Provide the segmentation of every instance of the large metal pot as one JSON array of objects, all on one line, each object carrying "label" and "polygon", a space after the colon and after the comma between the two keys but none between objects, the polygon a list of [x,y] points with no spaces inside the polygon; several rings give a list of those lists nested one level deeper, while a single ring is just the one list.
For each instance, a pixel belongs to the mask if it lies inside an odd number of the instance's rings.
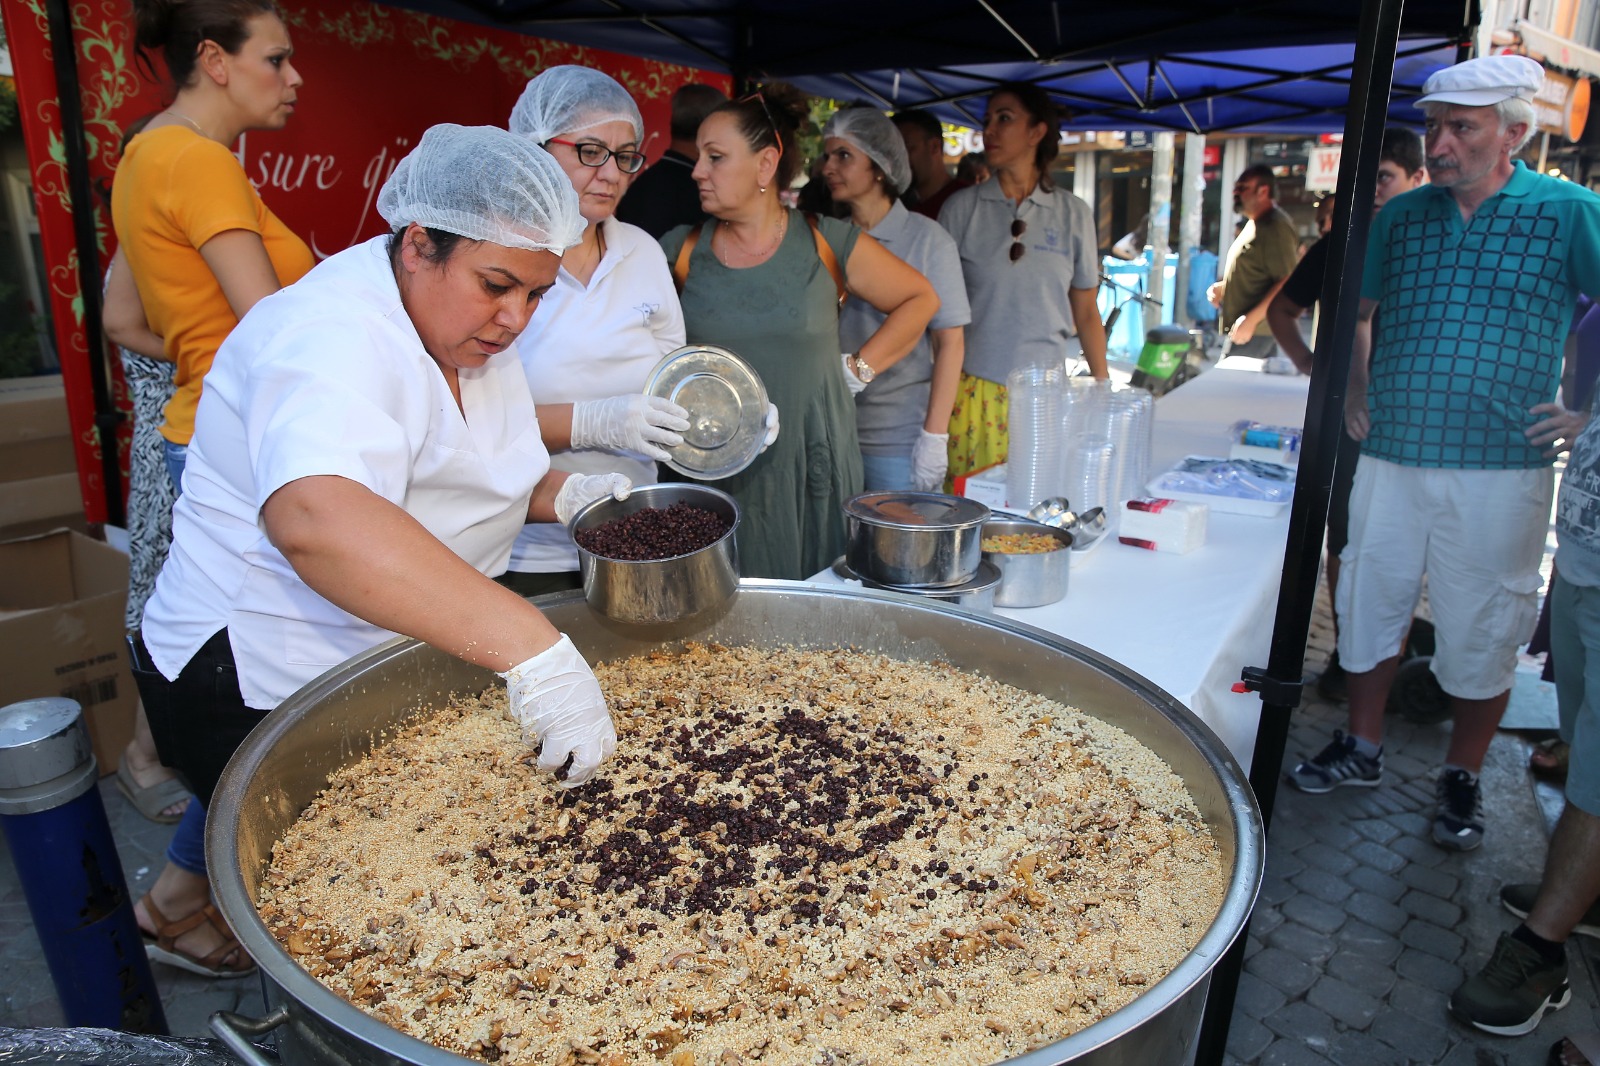
[{"label": "large metal pot", "polygon": [[[1240,768],[1213,732],[1163,691],[1087,649],[1027,626],[893,594],[773,581],[745,581],[727,607],[670,627],[621,626],[592,611],[576,591],[540,602],[547,615],[590,658],[614,658],[694,639],[740,645],[830,648],[848,644],[908,660],[940,660],[1067,702],[1122,728],[1160,754],[1186,784],[1222,851],[1228,884],[1220,912],[1193,952],[1136,1000],[1095,1025],[1011,1062],[1024,1066],[1072,1062],[1095,1066],[1185,1062],[1194,1043],[1212,968],[1241,930],[1260,886],[1264,845],[1259,811]],[[298,691],[260,724],[230,761],[208,811],[207,858],[218,905],[266,979],[273,1014],[261,1024],[219,1014],[213,1026],[242,1056],[251,1054],[241,1032],[280,1026],[279,1048],[284,1064],[459,1066],[470,1061],[401,1033],[344,1001],[305,972],[270,934],[252,904],[273,846],[336,769],[366,754],[384,731],[427,703],[494,683],[493,674],[414,641],[397,639],[350,660]]]},{"label": "large metal pot", "polygon": [[951,587],[971,581],[979,566],[981,551],[981,526],[991,516],[987,506],[962,497],[934,493],[908,492],[869,492],[852,497],[842,505],[847,527],[846,559],[850,567],[860,576],[897,589]]}]

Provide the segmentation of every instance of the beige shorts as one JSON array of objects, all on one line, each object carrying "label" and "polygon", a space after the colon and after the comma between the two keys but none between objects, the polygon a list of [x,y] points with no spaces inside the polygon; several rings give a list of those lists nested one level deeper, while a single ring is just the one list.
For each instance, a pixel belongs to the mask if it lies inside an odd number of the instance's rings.
[{"label": "beige shorts", "polygon": [[1512,687],[1518,649],[1532,637],[1542,580],[1539,571],[1551,518],[1554,480],[1551,468],[1520,470],[1464,470],[1408,467],[1363,455],[1357,467],[1350,503],[1349,542],[1342,553],[1337,595],[1340,662],[1347,671],[1365,672],[1398,653],[1420,596],[1425,573],[1437,640],[1432,669],[1444,691],[1462,699],[1487,699]]}]

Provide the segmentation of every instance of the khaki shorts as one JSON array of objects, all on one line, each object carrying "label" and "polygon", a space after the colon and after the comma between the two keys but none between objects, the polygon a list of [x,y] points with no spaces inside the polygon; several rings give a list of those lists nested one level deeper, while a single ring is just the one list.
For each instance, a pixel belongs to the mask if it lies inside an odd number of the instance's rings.
[{"label": "khaki shorts", "polygon": [[1511,689],[1518,650],[1533,634],[1542,579],[1538,572],[1550,523],[1554,481],[1551,468],[1520,470],[1465,470],[1407,467],[1364,455],[1358,464],[1350,502],[1349,542],[1343,552],[1337,594],[1340,662],[1348,672],[1365,672],[1398,653],[1420,596],[1425,573],[1437,640],[1432,669],[1445,692],[1462,699],[1487,699]]}]

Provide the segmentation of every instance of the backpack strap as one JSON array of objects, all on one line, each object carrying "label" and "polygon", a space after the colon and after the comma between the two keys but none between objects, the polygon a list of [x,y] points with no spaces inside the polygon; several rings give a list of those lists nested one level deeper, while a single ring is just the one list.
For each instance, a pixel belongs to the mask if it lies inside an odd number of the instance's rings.
[{"label": "backpack strap", "polygon": [[689,272],[691,255],[701,236],[703,224],[691,229],[686,235],[672,267],[672,277],[677,292],[681,296],[684,289]]},{"label": "backpack strap", "polygon": [[831,247],[821,233],[816,214],[806,211],[805,218],[812,231],[819,258],[834,280],[838,296],[838,302],[841,307],[849,296],[839,263]]}]

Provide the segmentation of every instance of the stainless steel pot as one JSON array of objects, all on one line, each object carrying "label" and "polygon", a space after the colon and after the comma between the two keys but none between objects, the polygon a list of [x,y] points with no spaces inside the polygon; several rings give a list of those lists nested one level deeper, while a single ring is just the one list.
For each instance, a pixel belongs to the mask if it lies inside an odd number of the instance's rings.
[{"label": "stainless steel pot", "polygon": [[944,587],[964,584],[972,579],[980,561],[981,526],[991,516],[988,507],[963,497],[923,492],[876,492],[857,495],[843,504],[848,536],[846,558],[851,568],[864,578],[901,589]]},{"label": "stainless steel pot", "polygon": [[1075,535],[1060,528],[1030,520],[1011,518],[995,518],[985,524],[982,530],[983,537],[1029,534],[1050,537],[1060,544],[1057,550],[1035,553],[982,552],[982,559],[999,569],[1000,582],[994,596],[994,606],[1017,608],[1035,607],[1054,603],[1064,598],[1068,589],[1071,552]]},{"label": "stainless steel pot", "polygon": [[[607,497],[591,502],[572,517],[569,527],[578,551],[583,591],[590,605],[614,620],[635,624],[664,624],[687,618],[721,606],[734,594],[740,580],[735,539],[741,515],[737,502],[728,494],[708,486],[686,483],[664,483],[636,487],[624,501]],[[681,502],[718,514],[730,523],[724,536],[698,551],[663,559],[643,561],[620,560],[593,554],[576,541],[576,533],[649,508],[666,508]]]},{"label": "stainless steel pot", "polygon": [[[1242,771],[1213,732],[1165,692],[1087,649],[1024,625],[888,593],[772,581],[745,581],[726,608],[671,627],[618,626],[589,608],[577,591],[541,603],[548,616],[591,659],[624,656],[692,640],[742,645],[824,648],[851,645],[909,660],[940,660],[1070,703],[1124,729],[1160,754],[1186,784],[1221,849],[1228,885],[1219,913],[1194,950],[1143,995],[1097,1024],[1010,1062],[1022,1066],[1068,1063],[1107,1066],[1183,1063],[1194,1044],[1212,968],[1241,930],[1261,883],[1264,848],[1260,814]],[[230,761],[208,811],[207,858],[218,905],[265,978],[273,1014],[258,1022],[219,1013],[212,1025],[242,1058],[259,1065],[243,1035],[278,1027],[281,1061],[288,1066],[351,1064],[359,1066],[462,1066],[470,1061],[401,1033],[347,1003],[300,968],[260,921],[253,903],[273,845],[323,786],[330,772],[366,754],[386,731],[420,706],[495,683],[493,674],[414,641],[397,638],[343,664],[291,696],[259,725]]]}]

